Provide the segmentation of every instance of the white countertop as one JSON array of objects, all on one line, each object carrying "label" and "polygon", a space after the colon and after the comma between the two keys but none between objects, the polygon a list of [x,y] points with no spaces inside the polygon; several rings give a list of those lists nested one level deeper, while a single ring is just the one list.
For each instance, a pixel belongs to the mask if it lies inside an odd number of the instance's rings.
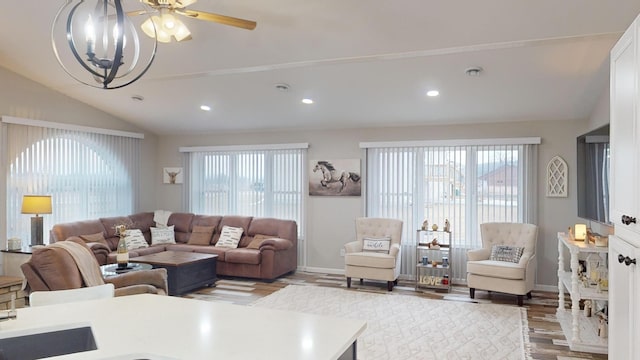
[{"label": "white countertop", "polygon": [[222,359],[229,360],[266,359],[291,360],[314,359],[337,359],[357,338],[367,328],[364,321],[312,315],[292,312],[166,296],[145,294],[65,304],[18,309],[18,319],[0,323],[0,336],[5,337],[14,331],[20,332],[32,328],[64,326],[68,324],[91,324],[98,350],[60,356],[54,359],[133,359],[130,354],[147,356],[151,359]]}]

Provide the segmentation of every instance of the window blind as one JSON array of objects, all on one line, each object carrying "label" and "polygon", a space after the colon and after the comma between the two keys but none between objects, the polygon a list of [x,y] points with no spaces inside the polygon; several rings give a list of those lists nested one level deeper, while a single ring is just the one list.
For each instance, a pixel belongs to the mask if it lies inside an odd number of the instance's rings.
[{"label": "window blind", "polygon": [[[6,200],[7,208],[6,221],[7,235],[11,237],[16,236],[28,240],[30,236],[30,216],[21,214],[22,197],[27,194],[52,195],[52,214],[44,215],[44,226],[45,232],[57,223],[111,216],[115,216],[133,213],[138,205],[138,196],[140,144],[140,138],[58,128],[3,123],[3,134],[6,140],[3,148],[7,170],[6,189]],[[45,233],[45,243],[49,237]]]},{"label": "window blind", "polygon": [[444,225],[445,220],[449,220],[452,232],[451,257],[453,280],[464,282],[466,278],[466,250],[481,247],[480,223],[494,221],[517,222],[535,222],[536,160],[537,146],[533,144],[472,145],[393,146],[384,143],[384,147],[366,146],[366,216],[402,219],[404,223],[403,229],[401,274],[410,277],[414,276],[417,261],[415,257],[416,231],[426,219],[432,224]]}]

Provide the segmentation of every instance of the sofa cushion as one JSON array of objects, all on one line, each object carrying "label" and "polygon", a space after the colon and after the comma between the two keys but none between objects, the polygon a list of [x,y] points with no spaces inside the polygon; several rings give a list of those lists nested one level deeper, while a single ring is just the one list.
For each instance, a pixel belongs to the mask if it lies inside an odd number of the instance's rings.
[{"label": "sofa cushion", "polygon": [[172,244],[166,246],[166,250],[171,251],[181,251],[194,252],[206,254],[213,254],[218,255],[217,261],[221,261],[224,262],[226,258],[226,252],[231,248],[224,248],[212,246],[191,245],[185,244]]},{"label": "sofa cushion", "polygon": [[189,237],[188,244],[191,245],[209,245],[211,241],[215,227],[213,226],[193,226],[193,230]]},{"label": "sofa cushion", "polygon": [[172,213],[168,220],[167,226],[175,225],[175,231],[178,232],[187,233],[191,231],[191,225],[194,215],[195,214],[189,213]]},{"label": "sofa cushion", "polygon": [[359,252],[355,253],[347,253],[345,256],[345,265],[368,267],[376,268],[391,269],[395,267],[395,257],[385,253],[363,252]]},{"label": "sofa cushion", "polygon": [[240,227],[223,226],[219,239],[215,246],[218,247],[237,248],[243,233],[244,229]]},{"label": "sofa cushion", "polygon": [[77,236],[83,234],[93,234],[104,231],[104,226],[100,220],[96,219],[97,220],[87,220],[72,222],[67,223],[57,224],[52,227],[51,234],[53,241],[62,241],[72,236]]},{"label": "sofa cushion", "polygon": [[151,227],[150,229],[151,235],[152,245],[163,244],[168,244],[175,243],[174,225],[166,227]]},{"label": "sofa cushion", "polygon": [[105,245],[108,246],[108,244],[106,240],[102,231],[94,234],[80,235],[78,237],[87,243],[94,242],[100,243]]},{"label": "sofa cushion", "polygon": [[248,230],[253,218],[248,216],[224,216],[221,220],[218,229],[218,231],[214,233],[214,245],[218,241],[221,233],[221,229],[225,226],[237,227],[243,229],[243,236],[240,241],[239,246],[242,247],[246,247],[251,240],[246,239],[246,235],[248,234]]},{"label": "sofa cushion", "polygon": [[129,217],[123,216],[115,217],[100,218],[100,220],[103,225],[106,234],[105,238],[117,236],[116,233],[116,226],[125,225],[129,229],[135,228],[132,221]]},{"label": "sofa cushion", "polygon": [[230,263],[235,263],[246,264],[257,265],[261,263],[261,255],[260,251],[253,249],[239,248],[241,249],[230,249],[226,252],[225,257],[225,262]]},{"label": "sofa cushion", "polygon": [[521,280],[524,279],[526,267],[511,262],[487,260],[483,260],[479,261],[467,261],[467,272],[478,275],[497,278]]}]

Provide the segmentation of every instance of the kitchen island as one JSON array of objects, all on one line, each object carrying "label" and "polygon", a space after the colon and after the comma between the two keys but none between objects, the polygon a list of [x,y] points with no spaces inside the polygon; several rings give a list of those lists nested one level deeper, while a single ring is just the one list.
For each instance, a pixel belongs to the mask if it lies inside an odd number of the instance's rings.
[{"label": "kitchen island", "polygon": [[303,360],[355,359],[356,340],[366,327],[365,321],[321,316],[292,312],[166,296],[145,294],[90,301],[19,309],[17,319],[0,323],[0,338],[37,331],[46,328],[53,329],[86,326],[91,326],[98,350],[58,356],[53,359],[136,359],[143,358],[152,360],[179,359],[210,359],[241,360],[254,359]]}]

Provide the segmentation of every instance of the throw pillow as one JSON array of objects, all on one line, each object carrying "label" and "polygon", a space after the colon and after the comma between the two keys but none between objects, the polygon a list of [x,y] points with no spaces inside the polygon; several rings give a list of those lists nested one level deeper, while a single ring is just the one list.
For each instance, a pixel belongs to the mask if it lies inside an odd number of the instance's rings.
[{"label": "throw pillow", "polygon": [[82,235],[78,236],[86,243],[97,242],[108,246],[108,244],[102,232],[101,232],[94,234]]},{"label": "throw pillow", "polygon": [[150,227],[152,241],[152,245],[161,244],[176,244],[174,230],[174,225],[166,227]]},{"label": "throw pillow", "polygon": [[253,240],[247,245],[247,249],[259,249],[263,241],[270,238],[273,238],[274,236],[265,235],[261,234],[256,234],[253,238]]},{"label": "throw pillow", "polygon": [[363,240],[363,251],[368,252],[389,253],[391,241],[391,237],[389,236],[380,238],[364,237]]},{"label": "throw pillow", "polygon": [[523,247],[517,247],[505,245],[493,245],[491,251],[490,260],[496,261],[500,261],[518,263],[523,253],[524,249]]},{"label": "throw pillow", "polygon": [[192,232],[190,235],[188,242],[189,245],[209,245],[215,228],[215,226],[193,226]]},{"label": "throw pillow", "polygon": [[215,246],[218,247],[237,248],[239,242],[241,238],[243,232],[243,228],[233,227],[224,225],[222,229],[220,237],[218,241]]},{"label": "throw pillow", "polygon": [[149,246],[144,237],[140,229],[129,229],[125,231],[125,242],[128,250],[132,250],[140,248],[146,248]]}]

